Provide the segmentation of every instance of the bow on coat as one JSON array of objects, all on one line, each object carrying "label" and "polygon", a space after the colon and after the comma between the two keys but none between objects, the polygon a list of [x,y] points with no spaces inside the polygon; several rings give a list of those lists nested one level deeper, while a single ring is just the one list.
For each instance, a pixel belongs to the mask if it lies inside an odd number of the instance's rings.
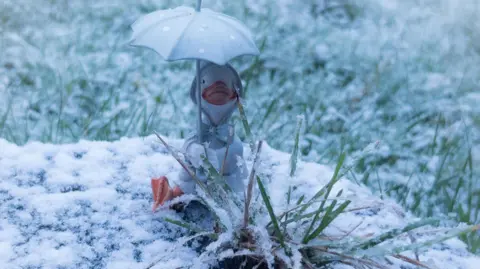
[{"label": "bow on coat", "polygon": [[[232,139],[234,135],[234,125],[232,124],[224,124],[216,126],[208,125],[204,123],[202,123],[202,137],[205,138],[214,137],[218,140],[226,144],[230,144],[232,143]],[[212,141],[211,139],[208,140]]]}]

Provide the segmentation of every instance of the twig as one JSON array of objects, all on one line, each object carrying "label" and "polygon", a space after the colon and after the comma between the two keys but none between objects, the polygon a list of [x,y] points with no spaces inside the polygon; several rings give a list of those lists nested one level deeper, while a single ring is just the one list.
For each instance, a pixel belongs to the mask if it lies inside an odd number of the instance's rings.
[{"label": "twig", "polygon": [[431,268],[424,264],[416,260],[410,258],[403,255],[397,254],[392,256],[396,258],[412,264],[422,268],[431,269]]},{"label": "twig", "polygon": [[345,239],[348,236],[362,224],[363,224],[364,221],[363,220],[361,221],[354,227],[348,232],[343,236],[339,239],[341,240]]},{"label": "twig", "polygon": [[372,206],[365,206],[363,207],[359,207],[346,210],[343,212],[352,212],[359,211],[361,210],[375,208]]},{"label": "twig", "polygon": [[247,228],[248,224],[249,216],[249,207],[250,205],[253,192],[253,187],[255,176],[256,170],[256,166],[259,159],[261,149],[263,142],[261,139],[258,144],[256,153],[251,171],[247,188],[247,193],[245,203],[244,213],[244,217],[243,228]]},{"label": "twig", "polygon": [[371,266],[383,269],[387,269],[386,267],[373,261],[369,259],[361,259],[357,258],[337,252],[329,250],[325,247],[311,247],[319,251],[336,256],[343,259],[343,260],[340,261],[343,263],[348,261],[345,260],[351,260],[369,266]]}]

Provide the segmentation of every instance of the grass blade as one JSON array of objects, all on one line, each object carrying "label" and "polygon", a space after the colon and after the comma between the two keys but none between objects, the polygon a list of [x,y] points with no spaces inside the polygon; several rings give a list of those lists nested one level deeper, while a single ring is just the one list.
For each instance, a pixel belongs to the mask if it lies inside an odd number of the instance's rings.
[{"label": "grass blade", "polygon": [[336,199],[327,209],[327,210],[320,224],[311,234],[306,236],[306,237],[303,241],[305,244],[320,235],[320,234],[334,219],[338,217],[338,215],[342,213],[345,209],[351,202],[350,200],[346,201],[340,205],[337,209],[333,210],[333,209],[336,204]]},{"label": "grass blade", "polygon": [[288,220],[284,221],[287,223],[285,224],[289,224],[293,222],[297,222],[303,219],[310,218],[324,211],[323,209],[316,209],[315,211],[308,213],[307,213],[300,215],[296,215]]},{"label": "grass blade", "polygon": [[[295,136],[294,141],[294,148],[293,148],[290,160],[290,177],[293,177],[296,171],[298,158],[299,143],[300,131],[302,125],[303,117],[301,116],[297,116],[297,123]],[[289,188],[287,196],[287,209],[290,205],[291,195],[292,191],[292,187],[290,185]],[[284,232],[286,232],[289,215],[288,210],[285,215],[285,219],[283,228]]]},{"label": "grass blade", "polygon": [[[286,232],[288,219],[289,217],[289,212],[287,212],[289,211],[285,212],[285,221],[283,223],[283,230],[285,234]],[[287,208],[289,207],[291,198],[292,187],[290,185],[289,188],[287,195]]]},{"label": "grass blade", "polygon": [[290,177],[293,177],[296,171],[297,166],[298,154],[299,148],[299,144],[300,130],[302,125],[303,119],[303,117],[301,116],[297,116],[297,123],[295,137],[294,142],[294,146],[290,160]]},{"label": "grass blade", "polygon": [[341,168],[344,162],[346,154],[342,153],[338,161],[333,175],[331,180],[312,198],[299,210],[298,214],[302,214],[310,205],[312,203],[321,196],[324,195],[324,199],[321,203],[317,212],[305,234],[303,241],[304,242],[308,240],[308,236],[318,220],[320,211],[322,212],[328,197],[333,187],[338,180],[338,175]]},{"label": "grass blade", "polygon": [[[287,223],[295,222],[304,218],[308,218],[314,216],[318,211],[322,212],[325,210],[323,209],[316,209],[315,211],[308,213],[303,214],[299,214],[298,212],[294,215],[293,219],[289,220],[288,221]],[[283,218],[286,214],[296,210],[303,207],[306,204],[300,204],[288,210],[277,216],[277,219],[279,219]],[[272,223],[273,222],[269,222],[267,225],[267,227],[271,225]],[[317,200],[315,202],[321,202],[324,200]],[[329,200],[339,200],[337,199],[326,199]]]},{"label": "grass blade", "polygon": [[256,170],[256,165],[259,159],[261,149],[263,142],[264,141],[259,141],[256,153],[251,171],[249,178],[249,181],[247,187],[247,192],[245,201],[244,214],[243,226],[244,230],[248,225],[249,215],[249,208],[251,201],[253,193],[253,187]]},{"label": "grass blade", "polygon": [[280,245],[284,248],[286,252],[288,251],[285,244],[284,237],[284,236],[281,230],[271,204],[270,199],[262,182],[260,178],[261,177],[256,176],[258,186],[263,200],[269,214],[269,215],[274,227],[276,235],[280,241]]},{"label": "grass blade", "polygon": [[368,249],[370,256],[380,256],[395,255],[407,251],[416,251],[432,245],[440,243],[453,238],[458,237],[462,235],[480,230],[480,223],[479,225],[475,225],[464,228],[459,228],[450,230],[445,236],[441,236],[427,241],[408,245],[396,247],[392,249],[385,249],[387,248],[377,246],[376,248]]},{"label": "grass blade", "polygon": [[325,201],[322,203],[324,204],[330,192],[334,185],[338,180],[339,179],[338,175],[340,170],[343,165],[346,155],[347,154],[343,153],[340,156],[338,161],[333,175],[330,181],[307,202],[305,204],[300,210],[299,212],[300,214],[304,212],[307,208],[319,198],[325,194]]},{"label": "grass blade", "polygon": [[205,232],[201,230],[202,229],[197,228],[190,224],[182,221],[170,219],[171,218],[164,218],[162,219],[170,223],[187,229],[193,232],[198,233]]},{"label": "grass blade", "polygon": [[248,122],[248,120],[245,113],[243,104],[241,102],[240,98],[237,98],[237,104],[239,111],[241,120],[244,127],[247,139],[252,153],[255,151],[255,145],[252,133],[251,132],[250,126]]},{"label": "grass blade", "polygon": [[297,206],[301,204],[305,198],[305,195],[301,195],[299,199],[297,200],[296,204]]},{"label": "grass blade", "polygon": [[353,247],[350,251],[350,252],[354,252],[361,249],[364,250],[368,249],[381,243],[385,241],[395,237],[401,234],[426,225],[438,225],[439,221],[439,220],[434,218],[430,218],[425,220],[424,220],[410,224],[405,227],[401,229],[394,229],[390,231],[380,235],[374,238]]},{"label": "grass blade", "polygon": [[220,174],[223,178],[224,175],[224,172],[226,161],[228,154],[231,143],[232,145],[234,135],[234,131],[232,126],[229,126],[228,130],[229,134],[228,139],[226,146],[224,157],[222,163],[221,169],[220,170]]},{"label": "grass blade", "polygon": [[227,192],[227,193],[231,193],[233,192],[221,175],[209,160],[206,155],[203,154],[200,156],[202,161],[202,166],[204,169],[207,175],[207,177],[213,179],[214,182],[219,185],[222,186],[223,190]]}]

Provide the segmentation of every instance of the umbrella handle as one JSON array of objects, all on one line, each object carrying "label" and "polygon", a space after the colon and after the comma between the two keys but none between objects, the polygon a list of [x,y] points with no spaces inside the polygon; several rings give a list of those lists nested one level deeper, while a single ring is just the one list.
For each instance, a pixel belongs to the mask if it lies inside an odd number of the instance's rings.
[{"label": "umbrella handle", "polygon": [[197,0],[197,4],[196,9],[197,12],[200,12],[201,8],[201,6],[202,0]]},{"label": "umbrella handle", "polygon": [[196,60],[196,78],[197,106],[197,110],[198,108],[197,115],[197,132],[198,143],[202,143],[203,142],[202,135],[202,119],[201,100],[201,93],[200,64],[200,60]]},{"label": "umbrella handle", "polygon": [[[198,142],[200,145],[203,141],[202,134],[202,120],[201,99],[201,93],[200,72],[200,60],[196,60],[196,73],[197,81],[196,79],[197,95],[197,109],[198,107],[197,116],[197,128],[198,136],[197,134]],[[200,12],[201,8],[202,0],[197,0],[197,4],[196,9],[197,12]]]}]

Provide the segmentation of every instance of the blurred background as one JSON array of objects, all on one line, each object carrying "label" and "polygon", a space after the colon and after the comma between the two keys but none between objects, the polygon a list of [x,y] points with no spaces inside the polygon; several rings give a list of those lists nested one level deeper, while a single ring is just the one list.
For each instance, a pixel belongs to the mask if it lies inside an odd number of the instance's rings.
[{"label": "blurred background", "polygon": [[[329,164],[335,163],[341,151],[349,155],[344,175],[358,184],[365,184],[384,199],[393,198],[411,212],[420,217],[450,215],[460,222],[478,223],[480,206],[480,87],[480,2],[476,0],[253,0],[235,1],[203,0],[203,6],[235,17],[247,24],[253,33],[262,54],[257,58],[245,57],[231,62],[244,79],[246,112],[256,139],[265,139],[270,146],[287,152],[291,151],[297,114],[305,117],[300,145],[303,160]],[[194,75],[193,61],[166,63],[154,52],[129,46],[130,24],[142,15],[155,10],[185,5],[195,6],[195,0],[176,1],[158,0],[2,0],[0,11],[0,137],[19,145],[34,141],[53,143],[73,143],[80,140],[116,140],[122,137],[148,136],[155,132],[177,138],[186,137],[195,127],[195,108],[187,95]],[[480,246],[478,236],[472,234],[462,237],[474,253]],[[237,133],[244,138],[243,130],[238,122]]]}]

